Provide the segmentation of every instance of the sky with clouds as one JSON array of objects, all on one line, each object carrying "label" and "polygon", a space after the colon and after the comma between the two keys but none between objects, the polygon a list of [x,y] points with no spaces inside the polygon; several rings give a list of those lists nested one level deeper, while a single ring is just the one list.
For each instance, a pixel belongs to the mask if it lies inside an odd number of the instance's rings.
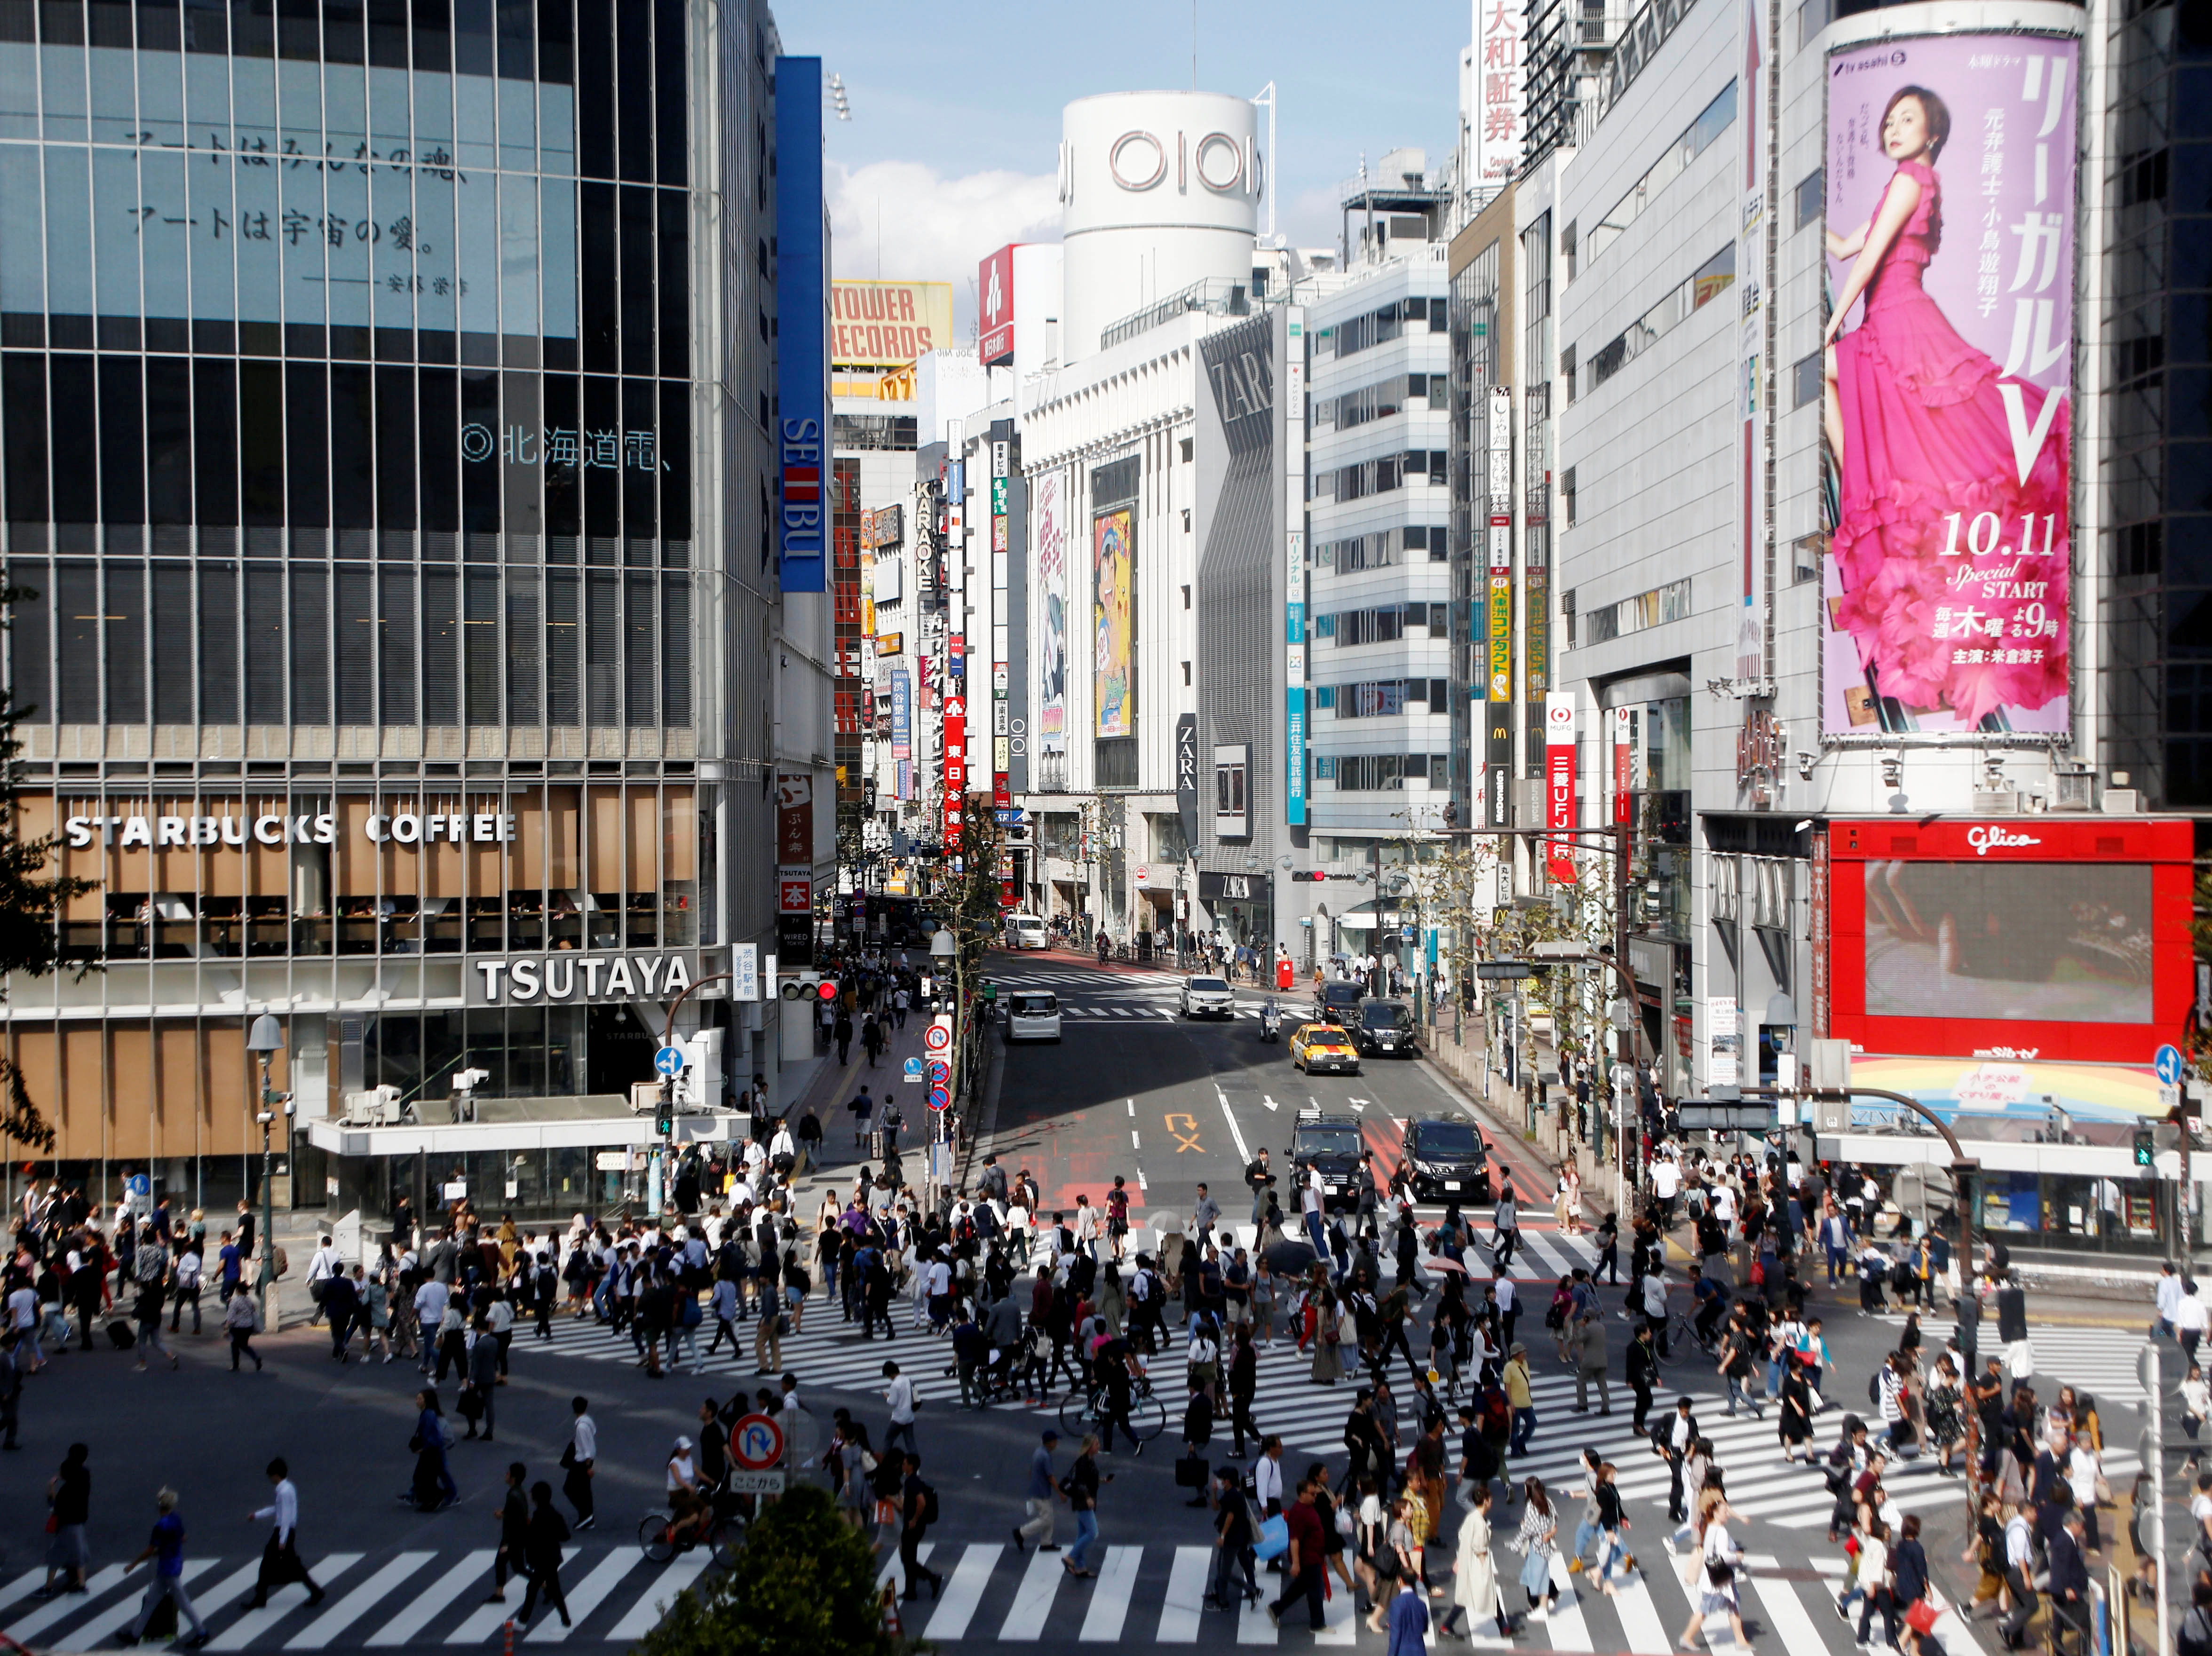
[{"label": "sky with clouds", "polygon": [[1339,185],[1390,149],[1422,147],[1437,166],[1456,139],[1458,56],[1473,33],[1468,0],[1435,0],[1376,10],[1308,0],[1282,0],[1265,11],[1207,0],[969,1],[926,8],[902,0],[801,0],[776,8],[786,52],[821,57],[825,74],[842,74],[853,110],[849,123],[828,115],[827,157],[836,275],[953,281],[962,331],[973,329],[972,281],[980,258],[1009,241],[1057,240],[1060,218],[1054,175],[1063,104],[1096,93],[1191,87],[1194,15],[1199,86],[1249,97],[1272,79],[1277,87],[1278,227],[1299,246],[1335,245]]}]

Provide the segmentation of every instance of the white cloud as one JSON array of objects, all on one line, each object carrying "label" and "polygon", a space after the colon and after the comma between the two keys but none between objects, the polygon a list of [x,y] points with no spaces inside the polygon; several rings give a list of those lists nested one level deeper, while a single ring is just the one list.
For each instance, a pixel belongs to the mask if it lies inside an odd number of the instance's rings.
[{"label": "white cloud", "polygon": [[834,162],[830,167],[833,274],[842,277],[947,281],[954,284],[957,328],[972,337],[974,318],[973,280],[980,260],[1009,242],[1058,240],[1060,211],[1054,177],[990,170],[948,178],[926,165],[904,161],[881,161],[849,170]]}]

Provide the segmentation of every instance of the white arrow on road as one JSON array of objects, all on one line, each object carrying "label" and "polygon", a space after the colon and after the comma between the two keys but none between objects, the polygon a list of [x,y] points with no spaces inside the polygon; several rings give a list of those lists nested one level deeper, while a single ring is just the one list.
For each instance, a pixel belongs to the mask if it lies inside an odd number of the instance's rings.
[{"label": "white arrow on road", "polygon": [[1271,1112],[1276,1111],[1279,1107],[1278,1102],[1270,1096],[1263,1095],[1262,1101],[1265,1107]]},{"label": "white arrow on road", "polygon": [[1348,1101],[1356,1111],[1363,1111],[1373,1101],[1366,1099],[1355,1097],[1349,1097]]}]

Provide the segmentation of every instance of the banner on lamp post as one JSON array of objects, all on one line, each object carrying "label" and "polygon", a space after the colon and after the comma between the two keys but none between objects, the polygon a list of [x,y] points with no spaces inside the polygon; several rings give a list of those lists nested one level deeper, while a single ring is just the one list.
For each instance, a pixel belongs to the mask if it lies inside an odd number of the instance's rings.
[{"label": "banner on lamp post", "polygon": [[[1553,691],[1546,695],[1546,777],[1547,827],[1554,830],[1571,829],[1576,825],[1576,703],[1572,694]],[[1577,874],[1571,844],[1563,839],[1547,840],[1547,852],[1548,870],[1553,880],[1572,883]]]}]

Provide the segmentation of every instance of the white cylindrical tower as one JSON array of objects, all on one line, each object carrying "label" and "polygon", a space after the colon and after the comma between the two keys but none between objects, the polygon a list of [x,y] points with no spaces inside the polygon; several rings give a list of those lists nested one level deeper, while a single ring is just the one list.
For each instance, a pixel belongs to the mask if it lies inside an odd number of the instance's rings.
[{"label": "white cylindrical tower", "polygon": [[1260,152],[1255,106],[1243,98],[1198,92],[1142,92],[1098,95],[1065,106],[1058,173],[1066,252],[1062,355],[1072,361],[1097,351],[1101,331],[1114,322],[1205,278],[1219,278],[1249,284],[1267,159]]}]

